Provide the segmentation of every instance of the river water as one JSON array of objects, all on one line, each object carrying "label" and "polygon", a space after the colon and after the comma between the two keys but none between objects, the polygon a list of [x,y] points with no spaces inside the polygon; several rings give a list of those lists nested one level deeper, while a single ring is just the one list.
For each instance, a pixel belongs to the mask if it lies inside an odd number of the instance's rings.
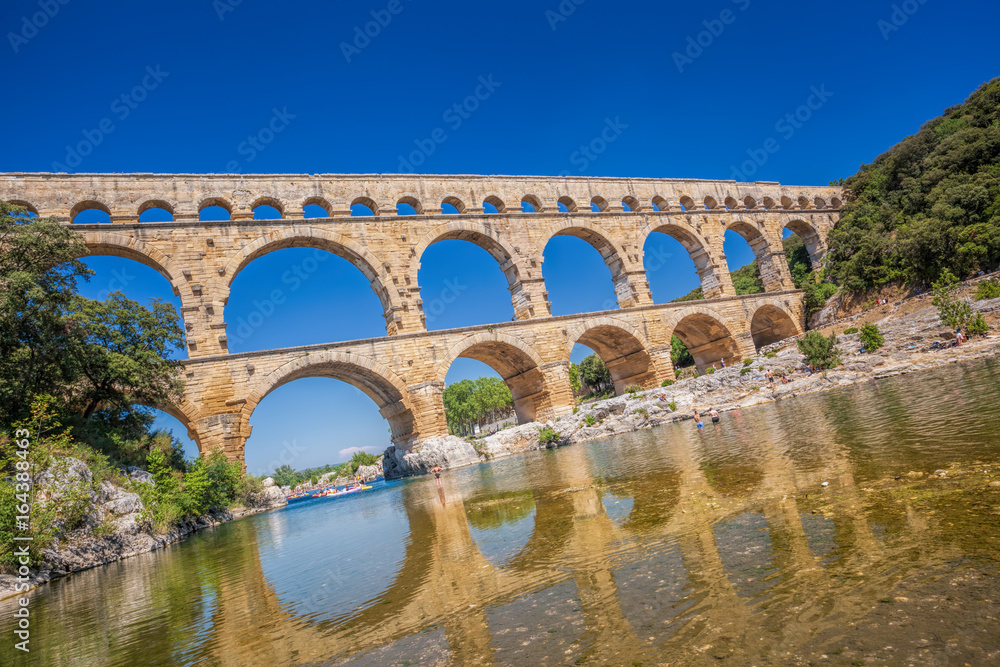
[{"label": "river water", "polygon": [[[31,600],[31,654],[18,654],[9,634],[0,647],[0,664],[81,665],[207,664],[224,665],[612,664],[616,665],[825,664],[1000,665],[1000,488],[988,486],[1000,475],[1000,360],[995,359],[914,374],[733,412],[701,433],[689,422],[447,472],[440,488],[428,477],[379,485],[374,491],[338,499],[317,499],[211,529],[166,549],[64,578],[36,591]],[[0,602],[3,628],[12,627],[12,602]]]}]

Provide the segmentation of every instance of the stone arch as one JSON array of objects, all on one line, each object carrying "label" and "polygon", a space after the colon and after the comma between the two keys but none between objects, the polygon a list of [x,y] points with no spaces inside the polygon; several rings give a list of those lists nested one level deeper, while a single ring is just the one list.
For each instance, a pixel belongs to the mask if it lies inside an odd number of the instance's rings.
[{"label": "stone arch", "polygon": [[812,223],[800,218],[793,218],[783,223],[779,232],[779,236],[784,237],[784,230],[789,229],[801,238],[809,254],[810,260],[814,269],[820,268],[822,259],[826,251],[826,246],[822,236],[819,231]]},{"label": "stone arch", "polygon": [[448,194],[443,197],[441,203],[444,204],[448,204],[454,207],[459,214],[464,213],[466,206],[462,199],[453,194]]},{"label": "stone arch", "polygon": [[813,201],[814,207],[817,209],[823,209],[827,208],[827,204],[825,199],[819,196],[816,196]]},{"label": "stone arch", "polygon": [[275,209],[284,219],[285,215],[285,208],[283,203],[276,198],[268,196],[260,196],[250,206],[250,210],[253,211],[260,206],[269,206]]},{"label": "stone arch", "polygon": [[622,203],[629,208],[630,212],[639,212],[642,208],[640,203],[638,199],[632,195],[628,195],[622,198]]},{"label": "stone arch", "polygon": [[415,439],[415,418],[405,384],[392,370],[374,359],[353,353],[334,350],[309,353],[284,363],[261,378],[251,388],[241,412],[241,420],[244,426],[244,434],[249,432],[249,421],[258,404],[271,392],[289,382],[308,377],[328,377],[346,382],[362,391],[378,405],[380,412],[388,421],[392,432],[392,442],[408,449]]},{"label": "stone arch", "polygon": [[835,196],[831,198],[831,204],[832,208],[839,209],[840,209],[842,205],[842,201],[841,198]]},{"label": "stone arch", "polygon": [[80,212],[87,210],[94,209],[102,211],[110,216],[112,213],[112,206],[108,201],[100,197],[94,196],[75,204],[71,209],[69,215],[70,222],[72,223]]},{"label": "stone arch", "polygon": [[225,210],[232,216],[235,210],[235,205],[227,198],[219,196],[212,196],[201,199],[197,206],[197,210],[200,215],[203,210],[210,207],[217,206],[222,208]]},{"label": "stone arch", "polygon": [[310,247],[329,252],[347,260],[362,272],[370,282],[373,291],[379,299],[383,308],[389,336],[396,333],[393,314],[395,305],[382,277],[379,272],[380,263],[367,249],[352,241],[346,239],[336,233],[310,227],[287,227],[256,239],[242,247],[231,256],[223,270],[223,275],[228,276],[224,303],[228,298],[228,292],[238,274],[254,260],[277,250],[298,247]]},{"label": "stone arch", "polygon": [[609,202],[602,196],[598,195],[591,198],[591,205],[596,207],[601,212],[606,212],[609,207]]},{"label": "stone arch", "polygon": [[802,195],[798,198],[797,202],[800,209],[804,210],[812,208],[812,204],[807,196]]},{"label": "stone arch", "polygon": [[768,210],[774,209],[778,205],[773,198],[769,197],[764,197],[762,201],[763,203],[763,207]]},{"label": "stone arch", "polygon": [[168,280],[177,296],[183,296],[171,273],[170,266],[170,260],[165,254],[135,238],[111,232],[95,232],[79,232],[90,255],[105,255],[119,257],[139,262],[155,270]]},{"label": "stone arch", "polygon": [[306,206],[313,205],[318,206],[324,210],[329,218],[332,216],[333,206],[328,200],[320,196],[312,196],[305,199],[302,203],[303,210]]},{"label": "stone arch", "polygon": [[704,199],[704,208],[710,210],[714,210],[720,207],[718,201],[714,198],[710,196],[706,196]]},{"label": "stone arch", "polygon": [[545,376],[541,369],[543,362],[537,352],[519,338],[507,334],[480,331],[469,336],[453,346],[437,365],[436,376],[442,383],[456,358],[471,358],[486,364],[495,370],[511,390],[515,411],[520,424],[548,418],[553,406]]},{"label": "stone arch", "polygon": [[757,208],[757,200],[752,196],[748,195],[743,198],[743,203],[746,209],[751,210]]},{"label": "stone arch", "polygon": [[732,333],[735,328],[728,323],[726,319],[713,309],[705,306],[691,306],[667,313],[663,318],[669,334],[678,336],[688,349],[694,359],[698,369],[702,370],[723,359],[730,366],[742,360],[741,346]]},{"label": "stone arch", "polygon": [[352,207],[356,205],[362,205],[369,209],[373,215],[379,215],[379,208],[377,203],[371,198],[366,195],[359,195],[350,200],[349,207]]},{"label": "stone arch", "polygon": [[[780,262],[774,259],[774,250],[762,224],[738,218],[727,224],[726,231],[732,231],[738,234],[747,242],[754,254],[765,291],[769,292],[793,288],[787,269],[787,265],[783,266]],[[740,267],[728,267],[731,271]]]},{"label": "stone arch", "polygon": [[581,344],[595,351],[604,362],[611,374],[617,394],[622,394],[627,386],[635,384],[647,389],[657,387],[659,381],[653,360],[648,352],[649,343],[646,336],[637,329],[626,323],[609,317],[590,318],[567,330],[568,349],[570,353],[575,344]]},{"label": "stone arch", "polygon": [[407,205],[411,207],[417,215],[423,214],[423,207],[419,199],[415,196],[411,194],[405,194],[398,198],[396,205],[397,207],[401,204]]},{"label": "stone arch", "polygon": [[136,215],[141,216],[145,211],[158,208],[167,211],[172,217],[176,217],[176,206],[173,202],[163,199],[147,199],[141,203],[137,209]]},{"label": "stone arch", "polygon": [[794,317],[783,308],[774,304],[764,304],[755,311],[751,320],[750,329],[753,342],[757,351],[766,346],[802,333],[795,321]]},{"label": "stone arch", "polygon": [[566,208],[568,212],[577,212],[577,206],[576,202],[572,198],[567,195],[563,195],[558,199],[557,203],[563,204]]},{"label": "stone arch", "polygon": [[656,207],[659,211],[664,212],[669,210],[670,206],[668,200],[662,196],[658,195],[654,195],[651,200],[651,204]]},{"label": "stone arch", "polygon": [[487,251],[497,262],[507,280],[516,319],[525,319],[530,316],[530,302],[523,288],[520,269],[514,258],[515,251],[500,238],[500,230],[494,230],[491,221],[465,220],[457,220],[450,223],[440,225],[425,236],[415,247],[416,256],[420,262],[426,250],[435,243],[446,240],[460,240],[472,243]]},{"label": "stone arch", "polygon": [[723,296],[723,284],[717,271],[724,268],[717,265],[709,251],[709,246],[703,237],[688,225],[669,220],[654,226],[647,226],[640,240],[644,248],[650,234],[660,232],[672,237],[681,244],[688,253],[695,265],[696,271],[699,277],[705,298],[715,298]]},{"label": "stone arch", "polygon": [[725,199],[724,204],[727,209],[731,211],[736,210],[740,208],[739,204],[735,198],[731,196],[727,196]]},{"label": "stone arch", "polygon": [[624,308],[638,304],[636,291],[629,281],[626,261],[627,255],[618,244],[611,240],[611,236],[591,221],[573,218],[561,220],[550,227],[546,235],[543,250],[554,236],[572,236],[582,239],[596,249],[611,272],[619,307]]},{"label": "stone arch", "polygon": [[535,213],[542,213],[544,210],[541,201],[539,197],[533,194],[525,194],[521,199],[522,204],[525,203],[532,207]]},{"label": "stone arch", "polygon": [[696,205],[692,197],[688,195],[684,195],[679,199],[679,203],[683,206],[684,210],[689,212],[696,209]]},{"label": "stone arch", "polygon": [[6,202],[11,205],[20,206],[24,208],[28,211],[35,214],[36,216],[40,216],[37,206],[26,200],[20,199],[5,199]]},{"label": "stone arch", "polygon": [[497,211],[497,213],[502,213],[506,211],[506,206],[502,198],[498,194],[492,193],[484,197],[483,203],[492,205]]},{"label": "stone arch", "polygon": [[781,207],[787,210],[791,210],[795,205],[793,201],[790,197],[786,196],[782,196],[780,199]]},{"label": "stone arch", "polygon": [[183,397],[180,402],[176,404],[172,403],[134,403],[134,405],[141,405],[159,410],[177,419],[187,430],[187,434],[195,443],[201,453],[205,453],[202,441],[202,436],[197,430],[197,422],[202,416],[201,412],[189,401]]}]

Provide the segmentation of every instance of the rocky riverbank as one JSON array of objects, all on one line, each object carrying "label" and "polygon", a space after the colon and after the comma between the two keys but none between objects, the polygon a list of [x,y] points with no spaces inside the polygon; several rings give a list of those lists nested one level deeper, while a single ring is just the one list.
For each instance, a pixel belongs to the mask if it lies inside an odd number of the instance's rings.
[{"label": "rocky riverbank", "polygon": [[[996,330],[1000,312],[1000,298],[974,303],[993,327],[987,336],[975,337],[959,347],[931,350],[934,341],[954,341],[954,334],[941,324],[937,308],[931,305],[929,294],[888,303],[874,310],[824,325],[820,330],[822,334],[837,333],[842,364],[833,370],[810,374],[794,337],[766,347],[746,365],[726,368],[699,377],[680,380],[670,386],[581,405],[576,412],[545,423],[524,424],[472,442],[453,436],[425,440],[411,452],[397,451],[393,446],[386,450],[383,463],[386,479],[428,472],[435,464],[447,469],[478,463],[527,451],[588,441],[692,418],[693,410],[715,407],[720,413],[867,381],[1000,354],[1000,337]],[[844,331],[869,321],[878,325],[885,339],[884,346],[873,353],[861,353],[857,334],[842,335]],[[554,443],[541,444],[539,435],[546,428],[559,434]],[[772,388],[764,377],[768,370],[778,379]]]},{"label": "rocky riverbank", "polygon": [[264,480],[264,488],[248,497],[247,506],[237,506],[171,526],[165,533],[155,531],[147,508],[143,502],[137,485],[155,485],[152,475],[136,468],[129,469],[127,477],[96,482],[90,468],[82,461],[71,457],[62,459],[40,475],[36,482],[37,492],[35,502],[43,508],[48,504],[58,508],[55,520],[56,531],[54,541],[41,551],[43,563],[22,579],[14,575],[0,574],[0,599],[19,593],[18,584],[26,584],[29,589],[65,575],[155,550],[176,542],[190,534],[234,519],[287,505],[286,497],[270,478]]}]

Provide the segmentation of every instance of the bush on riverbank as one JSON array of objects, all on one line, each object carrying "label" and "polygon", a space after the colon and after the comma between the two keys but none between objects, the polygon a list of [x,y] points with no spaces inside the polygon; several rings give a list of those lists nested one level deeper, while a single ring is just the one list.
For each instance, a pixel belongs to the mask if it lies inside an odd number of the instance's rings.
[{"label": "bush on riverbank", "polygon": [[837,352],[837,338],[833,333],[828,337],[822,336],[819,332],[811,331],[796,343],[801,353],[805,356],[808,363],[821,369],[828,369],[837,366],[840,362],[840,358]]},{"label": "bush on riverbank", "polygon": [[866,352],[873,352],[881,347],[884,343],[884,338],[876,324],[866,323],[861,328],[859,332],[859,340]]}]

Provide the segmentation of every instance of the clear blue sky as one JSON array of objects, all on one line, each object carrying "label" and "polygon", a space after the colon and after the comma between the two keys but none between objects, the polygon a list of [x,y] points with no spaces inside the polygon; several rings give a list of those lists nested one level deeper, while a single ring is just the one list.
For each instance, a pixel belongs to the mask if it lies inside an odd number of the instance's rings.
[{"label": "clear blue sky", "polygon": [[[711,3],[609,2],[597,0],[474,2],[264,2],[257,0],[134,3],[48,0],[49,18],[36,0],[11,0],[0,7],[0,55],[9,102],[0,109],[4,140],[0,171],[167,172],[393,173],[409,168],[400,161],[439,126],[448,136],[416,170],[421,173],[560,174],[770,180],[791,184],[825,184],[850,173],[1000,72],[996,35],[1000,9],[992,2],[913,0],[894,15],[893,2],[808,3],[718,0]],[[256,411],[246,459],[254,473],[273,467],[287,441],[304,450],[291,463],[298,468],[338,461],[355,446],[379,450],[388,444],[387,426],[361,392],[331,379],[292,382],[266,398]],[[383,335],[381,308],[359,271],[331,256],[270,320],[234,352]],[[429,323],[432,329],[509,320],[513,311],[503,277],[484,251],[460,242],[445,242],[427,251],[419,278],[425,300],[458,282],[462,295]],[[610,274],[593,249],[575,238],[556,238],[546,250],[544,272],[556,314],[614,307]],[[165,280],[140,265],[112,258],[93,258],[98,274],[83,291],[94,298],[119,285],[132,299],[172,298]],[[226,314],[231,324],[250,312],[253,300],[270,291],[283,272],[313,251],[284,250],[259,259],[237,278]],[[698,285],[692,263],[673,240],[654,236],[647,248],[670,260],[648,275],[656,302],[666,302]],[[444,114],[476,89],[480,77],[495,82],[495,90],[467,119]],[[276,109],[289,116],[287,126],[258,151],[240,145],[267,124]],[[578,153],[610,121],[620,125],[620,136],[592,160]],[[777,123],[808,101],[814,87],[829,97],[798,127]],[[88,155],[76,160],[67,150],[103,124],[113,126]],[[749,262],[753,256],[739,237],[726,242],[731,269]],[[459,362],[449,375],[449,381],[490,371],[477,362]],[[781,146],[760,165],[744,165],[769,137]],[[358,50],[355,30],[376,19],[386,24]],[[172,418],[161,418],[181,438],[185,433]],[[121,97],[145,83],[137,99]]]}]

